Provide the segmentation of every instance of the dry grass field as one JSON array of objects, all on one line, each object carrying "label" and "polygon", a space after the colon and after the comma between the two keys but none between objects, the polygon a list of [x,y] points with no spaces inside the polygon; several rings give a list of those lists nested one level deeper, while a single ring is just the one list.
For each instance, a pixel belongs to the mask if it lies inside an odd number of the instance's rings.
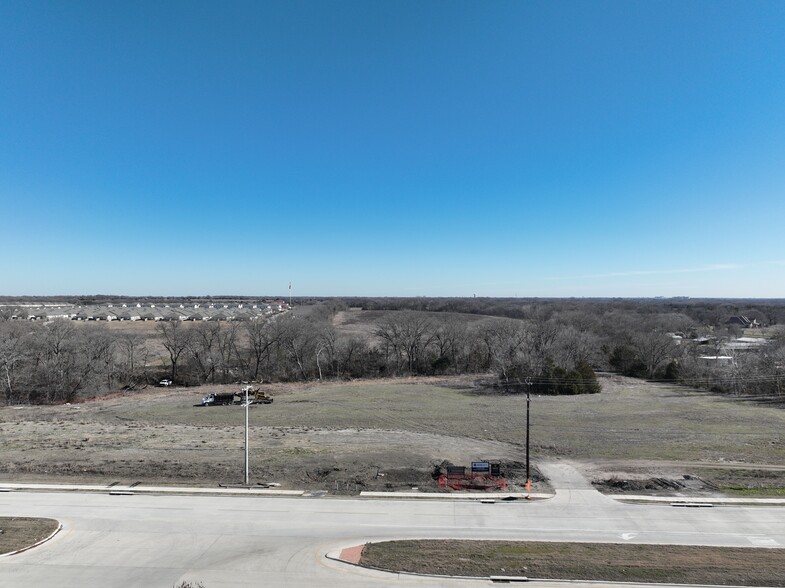
[{"label": "dry grass field", "polygon": [[[400,379],[314,384],[266,385],[276,402],[251,408],[251,470],[253,482],[279,482],[285,487],[351,493],[365,489],[436,488],[430,473],[444,460],[463,465],[477,459],[499,459],[513,482],[522,485],[525,438],[525,397],[490,393],[465,377]],[[534,397],[532,401],[532,462],[562,458],[576,461],[591,478],[608,482],[609,490],[674,490],[645,483],[652,479],[686,480],[683,491],[732,492],[757,495],[780,494],[785,485],[785,410],[673,386],[653,384],[617,376],[602,376],[603,393],[587,396]],[[244,411],[240,406],[195,407],[208,391],[230,391],[235,386],[159,389],[125,393],[72,405],[0,407],[1,456],[0,480],[83,481],[104,483],[233,484],[242,481]],[[538,480],[534,489],[546,487]]]}]

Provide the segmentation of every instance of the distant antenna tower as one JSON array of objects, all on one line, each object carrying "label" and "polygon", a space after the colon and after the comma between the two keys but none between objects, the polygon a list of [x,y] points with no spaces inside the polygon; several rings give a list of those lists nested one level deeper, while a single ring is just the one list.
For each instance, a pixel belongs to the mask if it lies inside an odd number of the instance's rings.
[{"label": "distant antenna tower", "polygon": [[290,280],[289,285],[289,304],[291,308],[292,302],[292,284]]}]

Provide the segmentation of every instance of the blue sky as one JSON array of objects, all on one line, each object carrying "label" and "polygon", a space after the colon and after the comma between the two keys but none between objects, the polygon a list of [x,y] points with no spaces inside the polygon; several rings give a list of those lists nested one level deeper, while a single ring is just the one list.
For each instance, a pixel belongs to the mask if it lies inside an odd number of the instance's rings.
[{"label": "blue sky", "polygon": [[0,13],[0,294],[284,295],[291,280],[294,295],[483,296],[652,296],[785,297],[785,3],[777,1],[449,2],[394,1],[234,2],[2,1]]}]

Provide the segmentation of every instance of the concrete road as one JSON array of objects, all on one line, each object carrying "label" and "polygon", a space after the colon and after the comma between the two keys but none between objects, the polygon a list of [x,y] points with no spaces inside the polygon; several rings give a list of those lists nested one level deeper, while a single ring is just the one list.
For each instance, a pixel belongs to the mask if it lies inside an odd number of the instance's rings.
[{"label": "concrete road", "polygon": [[65,527],[51,542],[21,554],[0,559],[0,587],[146,588],[175,586],[184,580],[201,581],[206,588],[237,587],[285,587],[482,586],[491,584],[484,580],[445,580],[371,572],[325,559],[325,553],[371,540],[402,538],[471,538],[683,544],[749,547],[785,547],[785,509],[774,507],[723,507],[688,509],[661,505],[622,504],[596,493],[568,464],[544,466],[558,493],[554,499],[543,501],[523,501],[488,504],[442,501],[407,501],[310,498],[227,497],[144,495],[118,496],[90,493],[46,493],[16,492],[0,493],[0,516],[39,516],[59,519]]}]

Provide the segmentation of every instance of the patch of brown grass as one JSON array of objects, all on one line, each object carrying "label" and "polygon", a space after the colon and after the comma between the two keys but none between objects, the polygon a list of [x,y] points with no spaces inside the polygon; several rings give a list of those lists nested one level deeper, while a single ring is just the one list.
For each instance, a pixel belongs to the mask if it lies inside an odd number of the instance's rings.
[{"label": "patch of brown grass", "polygon": [[492,575],[521,576],[538,579],[549,579],[759,586],[785,587],[785,558],[781,549],[727,548],[687,546],[533,542],[436,540],[409,540],[366,544],[359,565],[395,571],[448,575],[487,577]]},{"label": "patch of brown grass", "polygon": [[29,547],[51,535],[59,527],[59,522],[53,519],[43,518],[17,517],[0,517],[0,555]]}]

